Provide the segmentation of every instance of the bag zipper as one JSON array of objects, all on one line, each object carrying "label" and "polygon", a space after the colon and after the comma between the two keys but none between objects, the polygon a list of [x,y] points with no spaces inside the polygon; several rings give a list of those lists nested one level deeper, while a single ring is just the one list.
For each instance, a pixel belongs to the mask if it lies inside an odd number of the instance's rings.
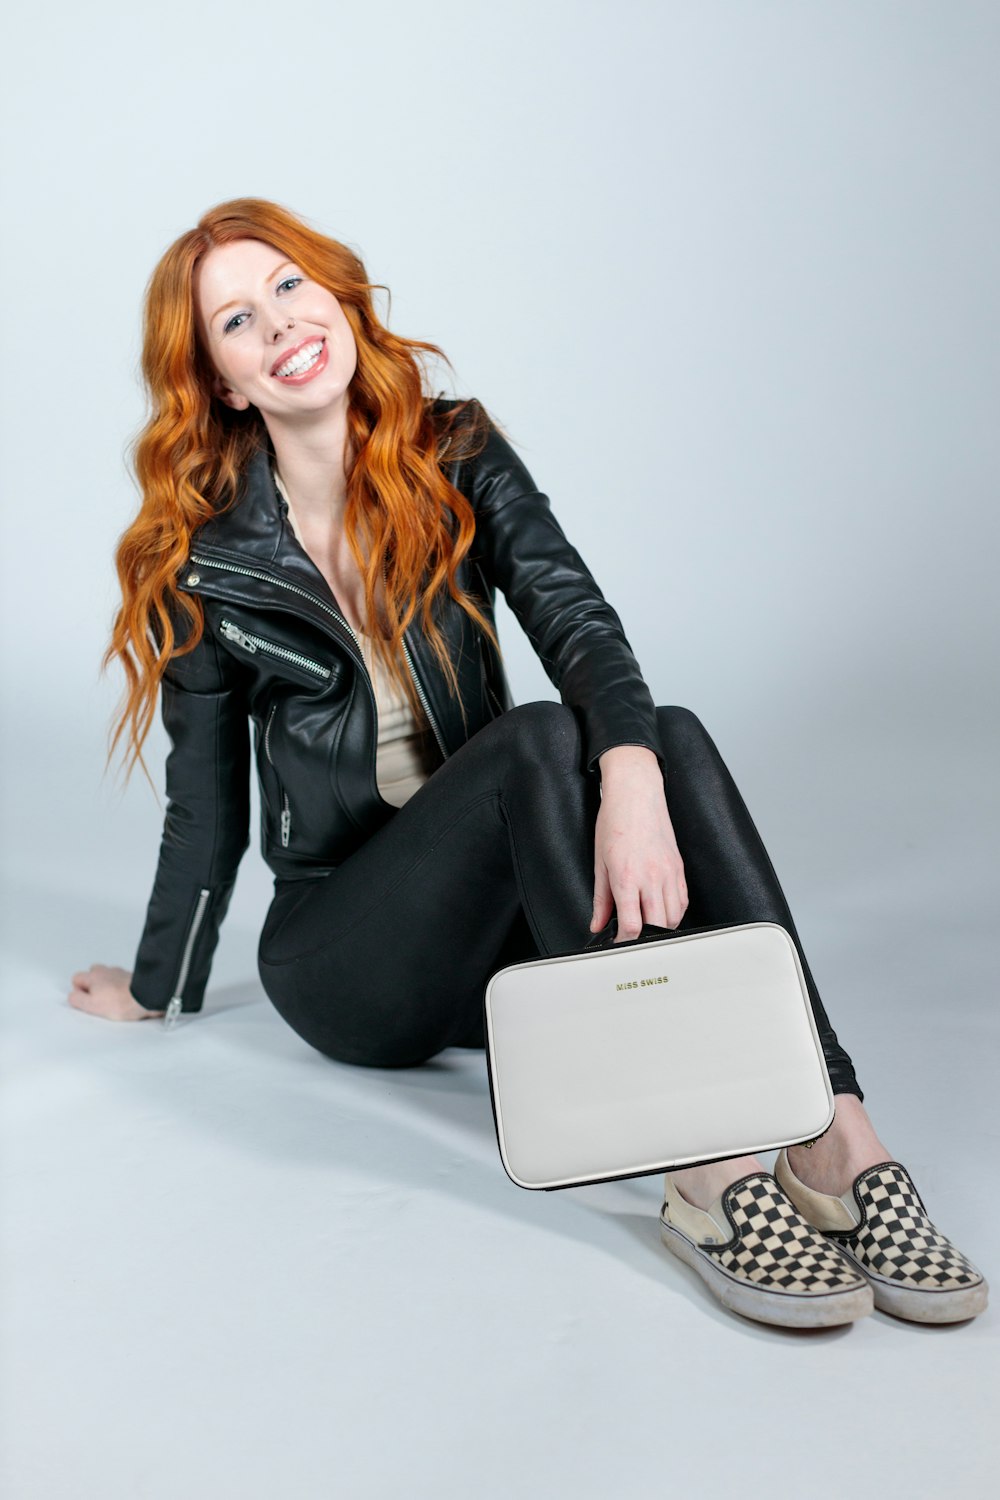
[{"label": "bag zipper", "polygon": [[[262,570],[251,569],[231,562],[220,562],[202,554],[192,553],[191,561],[202,566],[214,567],[263,580],[302,596],[331,615],[349,632],[357,647],[363,673],[368,684],[377,719],[377,707],[374,690],[357,634],[342,613],[311,592]],[[448,753],[438,726],[419,680],[404,636],[403,643],[404,653],[417,693],[435,737],[443,759],[448,759]],[[200,581],[199,575],[195,572],[188,574],[186,582],[193,587]]]},{"label": "bag zipper", "polygon": [[304,667],[325,678],[331,677],[331,669],[316,661],[298,652],[281,646],[257,635],[246,633],[232,622],[224,619],[221,623],[220,631],[226,638],[235,642],[251,653],[261,650]]},{"label": "bag zipper", "polygon": [[174,995],[170,1000],[164,1016],[164,1026],[169,1029],[175,1026],[182,1010],[182,992],[189,971],[195,939],[205,913],[211,888],[201,888],[192,922],[184,949]]}]

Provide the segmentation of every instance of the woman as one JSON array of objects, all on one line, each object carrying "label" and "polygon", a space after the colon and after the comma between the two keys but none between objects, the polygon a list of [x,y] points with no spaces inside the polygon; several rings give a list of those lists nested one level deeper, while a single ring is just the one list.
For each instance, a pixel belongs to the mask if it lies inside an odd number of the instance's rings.
[{"label": "woman", "polygon": [[[110,752],[126,729],[135,765],[160,694],[169,740],[166,817],[157,871],[133,971],[97,964],[73,976],[70,1004],[102,1017],[138,1019],[198,1010],[249,830],[249,716],[260,788],[262,852],[276,880],[257,955],[261,984],[281,1015],[313,1048],[356,1066],[413,1067],[448,1046],[483,1047],[482,988],[492,971],[517,959],[577,948],[616,918],[617,942],[637,937],[645,923],[667,927],[760,920],[780,922],[796,941],[836,1098],[835,1122],[818,1142],[781,1152],[773,1174],[749,1156],[666,1174],[662,1236],[727,1305],[759,1320],[804,1325],[852,1321],[875,1305],[920,1322],[974,1316],[987,1302],[984,1278],[930,1223],[908,1176],[874,1132],[850,1058],[831,1029],[766,850],[714,744],[693,712],[654,704],[618,619],[517,455],[478,402],[426,398],[419,361],[438,346],[393,335],[377,318],[363,264],[353,252],[266,200],[241,199],[216,206],[164,253],[146,291],[143,369],[153,408],[132,455],[144,499],[115,556],[124,599],[103,664],[120,658],[129,686]],[[531,640],[563,700],[513,706],[492,622],[498,586]]]}]

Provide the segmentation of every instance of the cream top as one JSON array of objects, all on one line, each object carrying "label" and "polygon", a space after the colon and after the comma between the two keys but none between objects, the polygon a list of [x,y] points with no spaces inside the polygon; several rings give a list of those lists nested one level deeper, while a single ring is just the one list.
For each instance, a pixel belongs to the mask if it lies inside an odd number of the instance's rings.
[{"label": "cream top", "polygon": [[[373,638],[366,632],[357,632],[364,660],[373,684],[377,708],[376,780],[378,791],[384,800],[397,807],[402,806],[427,779],[441,760],[429,724],[423,712],[416,719],[405,695],[376,656]],[[289,520],[296,538],[304,548],[287,492],[273,464],[272,471],[276,487],[288,505]]]},{"label": "cream top", "polygon": [[419,720],[415,718],[406,697],[375,655],[374,641],[366,632],[360,634],[362,651],[375,690],[378,726],[376,758],[376,781],[380,796],[393,805],[400,807],[429,776],[441,760],[426,716],[421,712]]}]

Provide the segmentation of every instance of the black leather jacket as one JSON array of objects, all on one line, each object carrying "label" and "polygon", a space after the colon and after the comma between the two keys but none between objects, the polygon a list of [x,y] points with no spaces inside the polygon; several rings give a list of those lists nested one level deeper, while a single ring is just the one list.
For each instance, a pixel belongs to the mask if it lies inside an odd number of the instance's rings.
[{"label": "black leather jacket", "polygon": [[[396,812],[375,787],[376,709],[372,685],[355,637],[325,580],[296,538],[271,473],[269,452],[260,451],[247,467],[236,503],[197,529],[178,587],[203,597],[205,634],[193,652],[170,661],[161,685],[161,715],[171,743],[166,763],[167,807],[157,869],[130,986],[140,1004],[173,1015],[200,1010],[220,930],[250,836],[250,720],[261,808],[261,853],[275,876],[317,879],[330,873]],[[598,755],[615,744],[641,743],[660,755],[654,704],[620,622],[511,445],[491,423],[488,445],[475,457],[440,462],[449,479],[468,497],[476,513],[476,538],[458,573],[491,622],[497,586],[532,643],[553,683],[582,726],[583,773],[599,776]],[[503,667],[488,640],[445,591],[436,616],[458,676],[467,725],[415,617],[405,634],[407,661],[442,757],[452,755],[473,733],[514,705]],[[442,412],[456,403],[437,398],[433,409]]]}]

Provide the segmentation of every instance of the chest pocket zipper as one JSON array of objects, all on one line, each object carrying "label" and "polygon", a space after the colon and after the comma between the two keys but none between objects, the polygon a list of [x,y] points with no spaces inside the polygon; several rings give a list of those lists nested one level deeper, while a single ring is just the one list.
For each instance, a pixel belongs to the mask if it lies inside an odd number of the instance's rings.
[{"label": "chest pocket zipper", "polygon": [[291,818],[288,795],[282,786],[270,752],[270,734],[271,726],[278,704],[274,703],[271,708],[264,731],[264,746],[267,759],[274,771],[282,801],[282,808],[280,816],[280,839],[282,847],[288,847],[291,828]]},{"label": "chest pocket zipper", "polygon": [[327,680],[332,676],[331,668],[300,653],[277,644],[257,635],[244,632],[233,622],[223,618],[220,627],[220,634],[239,645],[252,654],[260,651],[304,668],[322,679]]}]

